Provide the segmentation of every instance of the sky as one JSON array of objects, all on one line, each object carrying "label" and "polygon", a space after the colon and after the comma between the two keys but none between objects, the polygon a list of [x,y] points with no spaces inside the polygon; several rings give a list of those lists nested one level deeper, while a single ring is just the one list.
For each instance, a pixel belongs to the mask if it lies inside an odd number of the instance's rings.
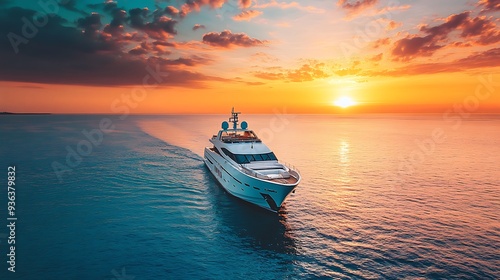
[{"label": "sky", "polygon": [[431,1],[375,0],[301,1],[267,0],[34,0],[24,1],[0,0],[0,111],[17,112],[165,114],[201,113],[227,113],[234,107],[245,113],[269,113],[278,112],[311,114],[348,113],[444,113],[448,111],[471,113],[500,113],[500,2],[496,0],[449,0]]}]

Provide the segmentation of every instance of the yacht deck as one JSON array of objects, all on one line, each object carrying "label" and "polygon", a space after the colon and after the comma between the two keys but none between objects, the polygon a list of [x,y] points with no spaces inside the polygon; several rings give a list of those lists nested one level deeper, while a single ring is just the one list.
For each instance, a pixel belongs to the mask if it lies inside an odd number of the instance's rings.
[{"label": "yacht deck", "polygon": [[[298,178],[297,178],[290,174],[290,177],[288,178],[278,178],[266,179],[264,180],[270,181],[275,183],[284,184],[294,184],[298,182]],[[256,177],[261,179],[265,179],[264,178],[258,177],[252,174],[256,174],[254,170],[249,170],[247,171],[243,171],[248,174]],[[220,154],[217,149],[213,148],[215,147],[211,147],[208,149],[215,153]],[[247,172],[253,172],[250,174]]]},{"label": "yacht deck", "polygon": [[268,180],[270,181],[282,184],[293,184],[297,183],[298,179],[292,176],[291,176],[288,178],[282,178],[272,179]]}]

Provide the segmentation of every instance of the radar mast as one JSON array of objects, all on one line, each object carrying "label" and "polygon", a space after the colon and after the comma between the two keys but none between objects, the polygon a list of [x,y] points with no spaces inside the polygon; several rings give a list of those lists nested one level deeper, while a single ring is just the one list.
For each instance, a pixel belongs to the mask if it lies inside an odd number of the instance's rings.
[{"label": "radar mast", "polygon": [[239,116],[240,112],[234,112],[234,106],[232,109],[231,115],[232,113],[232,117],[229,118],[229,122],[232,122],[233,124],[233,129],[235,130],[237,129],[238,121],[238,114]]}]

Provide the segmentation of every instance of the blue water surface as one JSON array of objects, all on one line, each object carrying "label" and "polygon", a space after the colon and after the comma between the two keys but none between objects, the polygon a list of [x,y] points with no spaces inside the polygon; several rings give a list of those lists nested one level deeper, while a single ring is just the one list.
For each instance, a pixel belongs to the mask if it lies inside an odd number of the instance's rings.
[{"label": "blue water surface", "polygon": [[[381,172],[389,167],[390,158],[370,157],[370,145],[357,145],[367,139],[347,125],[339,138],[325,137],[323,145],[333,147],[329,157],[323,158],[310,153],[310,158],[293,158],[304,170],[304,181],[278,216],[242,202],[224,192],[205,167],[199,153],[167,143],[144,132],[136,123],[159,117],[131,116],[123,120],[115,116],[50,115],[46,116],[0,116],[0,169],[0,224],[7,224],[7,166],[16,166],[16,273],[7,272],[7,228],[0,229],[0,279],[293,279],[418,279],[498,279],[500,234],[498,225],[499,199],[498,173],[486,178],[478,179],[471,175],[460,183],[432,173],[415,174],[412,189],[386,186]],[[87,139],[82,131],[93,131],[104,118],[109,118],[115,127],[105,131],[99,145],[79,146],[85,152],[80,161],[68,155]],[[71,170],[57,175],[53,165],[61,164]],[[297,120],[309,127],[310,119]],[[159,120],[167,122],[177,117],[169,116]],[[372,150],[376,153],[380,145],[375,145]],[[365,127],[373,127],[373,122],[368,122]],[[443,166],[430,160],[430,165]]]}]

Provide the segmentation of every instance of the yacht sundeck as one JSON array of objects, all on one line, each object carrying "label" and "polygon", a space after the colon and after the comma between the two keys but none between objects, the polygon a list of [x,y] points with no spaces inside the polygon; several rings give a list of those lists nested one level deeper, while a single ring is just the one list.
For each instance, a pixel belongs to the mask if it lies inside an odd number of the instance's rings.
[{"label": "yacht sundeck", "polygon": [[223,121],[221,130],[209,140],[214,145],[204,149],[204,160],[207,167],[226,191],[239,198],[269,210],[277,212],[286,198],[295,188],[299,184],[301,177],[297,169],[279,161],[275,155],[257,136],[253,131],[248,129],[248,123],[243,121],[238,129],[238,118],[239,112],[235,112],[233,107],[232,116],[229,120],[232,124],[232,128],[229,128],[229,122]]}]

